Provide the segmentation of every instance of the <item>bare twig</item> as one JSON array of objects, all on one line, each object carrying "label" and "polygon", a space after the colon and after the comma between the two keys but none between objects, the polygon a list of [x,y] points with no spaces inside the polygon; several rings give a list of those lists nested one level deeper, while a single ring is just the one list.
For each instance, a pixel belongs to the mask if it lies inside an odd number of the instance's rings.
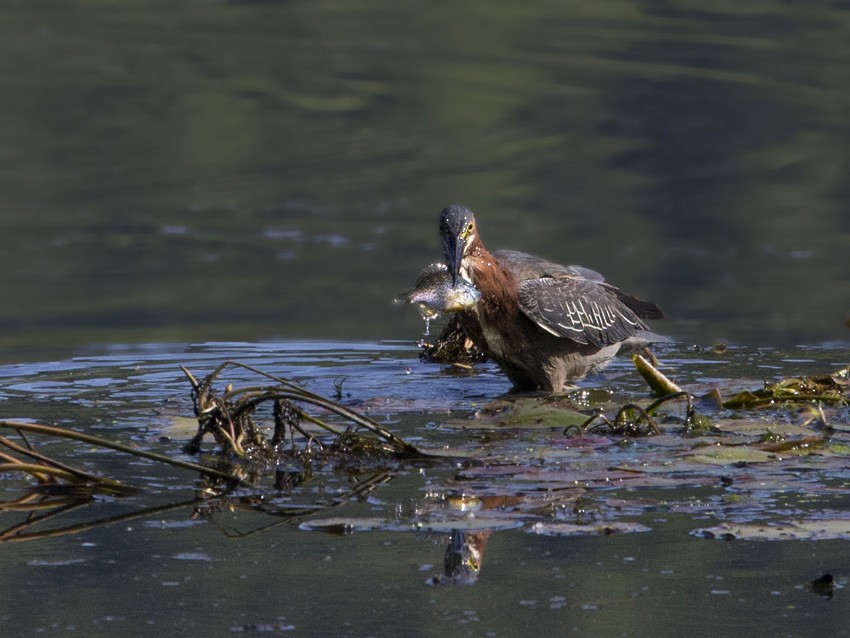
[{"label": "bare twig", "polygon": [[23,431],[31,432],[75,440],[90,444],[115,450],[129,454],[197,472],[220,479],[235,480],[230,474],[194,463],[175,459],[162,455],[138,449],[105,439],[67,429],[32,423],[14,421],[0,420],[0,427]]}]

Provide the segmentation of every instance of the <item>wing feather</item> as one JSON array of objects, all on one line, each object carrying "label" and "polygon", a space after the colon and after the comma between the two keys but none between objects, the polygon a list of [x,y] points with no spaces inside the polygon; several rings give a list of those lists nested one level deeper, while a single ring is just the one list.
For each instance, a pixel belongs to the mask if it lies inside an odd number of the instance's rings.
[{"label": "wing feather", "polygon": [[575,275],[526,279],[519,282],[521,310],[542,329],[556,336],[567,338],[581,344],[590,344],[599,347],[619,342],[633,335],[639,330],[649,330],[634,311],[617,296],[615,290],[599,282]]}]

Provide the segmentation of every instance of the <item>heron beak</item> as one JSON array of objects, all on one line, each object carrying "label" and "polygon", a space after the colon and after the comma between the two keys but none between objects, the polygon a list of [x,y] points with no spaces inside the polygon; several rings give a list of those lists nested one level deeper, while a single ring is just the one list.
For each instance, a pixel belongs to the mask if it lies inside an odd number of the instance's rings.
[{"label": "heron beak", "polygon": [[465,240],[461,237],[444,237],[442,243],[442,247],[449,271],[452,277],[452,281],[453,285],[457,285],[465,244]]}]

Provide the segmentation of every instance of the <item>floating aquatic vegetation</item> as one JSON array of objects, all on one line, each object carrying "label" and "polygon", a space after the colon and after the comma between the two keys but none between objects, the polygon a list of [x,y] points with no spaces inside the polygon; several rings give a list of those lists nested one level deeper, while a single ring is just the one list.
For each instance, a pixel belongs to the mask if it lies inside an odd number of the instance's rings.
[{"label": "floating aquatic vegetation", "polygon": [[430,363],[448,364],[463,369],[470,369],[472,365],[485,361],[487,357],[468,337],[464,331],[457,316],[453,316],[445,325],[436,340],[420,340],[419,345],[422,350],[420,357],[423,361]]},{"label": "floating aquatic vegetation", "polygon": [[[656,512],[724,516],[724,521],[791,530],[781,538],[807,538],[807,524],[842,519],[839,514],[817,520],[818,507],[793,509],[781,505],[785,494],[845,493],[850,482],[850,434],[836,426],[850,421],[847,401],[779,403],[754,409],[726,407],[719,392],[733,384],[721,384],[703,397],[694,397],[688,387],[657,398],[610,388],[583,388],[566,395],[509,395],[478,408],[468,419],[444,420],[437,411],[424,413],[431,422],[416,433],[441,451],[430,457],[375,421],[284,379],[238,363],[225,362],[200,381],[188,372],[196,417],[193,431],[181,435],[201,462],[165,461],[195,471],[203,478],[186,482],[193,495],[160,509],[150,507],[85,523],[57,526],[63,513],[92,505],[92,471],[70,479],[66,468],[44,463],[8,447],[4,451],[35,484],[35,490],[0,507],[0,512],[26,512],[27,519],[4,525],[0,540],[27,540],[180,509],[214,525],[229,537],[239,538],[281,525],[303,524],[301,529],[334,533],[403,530],[446,540],[447,573],[433,582],[471,582],[480,567],[483,542],[490,533],[513,527],[559,536],[639,531]],[[410,464],[420,469],[427,458],[427,471],[422,474],[427,491],[409,504],[381,503],[374,492],[401,474],[409,477]],[[812,387],[805,379],[795,381],[803,397],[839,390],[846,397],[846,378],[838,373]],[[794,511],[794,520],[761,522],[782,510]],[[400,403],[374,401],[390,414],[400,409]],[[112,447],[160,461],[156,454]],[[348,504],[337,518],[327,519],[331,509]],[[356,503],[368,500],[373,505],[369,511],[356,510]],[[234,372],[241,384],[229,384],[224,372]],[[28,450],[28,443],[15,439],[14,444]]]},{"label": "floating aquatic vegetation", "polygon": [[483,430],[519,428],[526,429],[562,429],[566,435],[583,436],[597,434],[628,437],[638,437],[660,434],[661,430],[653,413],[666,403],[680,399],[684,400],[687,406],[683,424],[687,428],[699,422],[690,395],[682,391],[642,403],[613,404],[603,392],[605,409],[589,408],[586,391],[577,391],[583,396],[577,397],[584,405],[580,411],[571,396],[555,395],[510,396],[494,400],[476,411],[471,419],[451,422],[452,425]]},{"label": "floating aquatic vegetation", "polygon": [[752,391],[743,391],[724,401],[723,406],[730,409],[751,409],[780,404],[805,404],[814,403],[850,405],[850,368],[845,368],[831,374],[812,377],[788,378],[775,383],[766,383],[764,388]]},{"label": "floating aquatic vegetation", "polygon": [[299,528],[306,531],[316,531],[323,532],[334,535],[346,535],[358,532],[394,529],[395,525],[394,522],[384,518],[373,517],[365,518],[367,517],[359,518],[332,517],[330,518],[314,519],[303,522],[299,524]]},{"label": "floating aquatic vegetation", "polygon": [[[824,427],[825,422],[848,417],[847,405],[841,401],[830,403],[829,411],[809,403],[812,388],[807,380],[784,383],[781,387],[801,386],[807,397],[788,414],[784,404],[776,405],[773,412],[725,408],[718,387],[699,398],[681,387],[659,382],[653,365],[644,359],[644,374],[652,379],[655,390],[674,389],[672,393],[656,398],[633,398],[625,404],[613,400],[614,394],[597,394],[595,403],[586,389],[564,396],[506,396],[479,408],[470,418],[449,423],[473,434],[480,449],[483,444],[492,456],[476,456],[478,463],[462,468],[444,487],[446,494],[462,489],[481,504],[475,514],[485,518],[495,512],[507,518],[524,520],[526,530],[553,535],[606,534],[621,531],[648,531],[642,522],[628,520],[631,516],[657,512],[715,515],[718,510],[741,521],[737,533],[746,538],[767,525],[766,537],[794,539],[843,538],[846,533],[841,519],[818,516],[818,509],[796,510],[800,517],[790,522],[750,523],[783,507],[776,503],[795,494],[845,493],[850,480],[846,461],[850,454],[850,438],[843,431]],[[819,395],[830,389],[826,377],[814,377]],[[836,375],[831,389],[845,391],[843,370]],[[717,530],[706,528],[706,534],[730,534],[728,525]],[[551,436],[556,429],[564,432],[561,438]],[[664,488],[666,496],[657,497],[658,488]]]}]

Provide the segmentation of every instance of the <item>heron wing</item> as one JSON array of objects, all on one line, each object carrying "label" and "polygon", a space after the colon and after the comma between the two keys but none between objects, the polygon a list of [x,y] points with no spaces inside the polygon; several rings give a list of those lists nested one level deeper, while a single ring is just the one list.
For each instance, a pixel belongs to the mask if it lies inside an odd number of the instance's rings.
[{"label": "heron wing", "polygon": [[577,265],[570,265],[566,266],[532,255],[523,252],[503,249],[495,251],[493,254],[500,263],[509,270],[517,281],[550,277],[577,276],[591,281],[604,282],[604,276],[594,270]]},{"label": "heron wing", "polygon": [[548,278],[576,278],[585,280],[590,283],[598,284],[608,296],[615,297],[641,319],[659,319],[664,317],[663,312],[655,303],[643,300],[628,294],[606,281],[604,276],[596,271],[579,265],[570,265],[566,266],[519,251],[507,250],[497,250],[493,254],[501,264],[510,271],[516,281],[521,282],[528,280],[540,280]]},{"label": "heron wing", "polygon": [[613,287],[576,275],[567,275],[558,277],[546,277],[519,281],[520,302],[521,310],[542,329],[556,336],[570,339],[581,344],[590,344],[601,347],[619,342],[633,335],[639,330],[649,330],[634,311],[619,299]]}]

